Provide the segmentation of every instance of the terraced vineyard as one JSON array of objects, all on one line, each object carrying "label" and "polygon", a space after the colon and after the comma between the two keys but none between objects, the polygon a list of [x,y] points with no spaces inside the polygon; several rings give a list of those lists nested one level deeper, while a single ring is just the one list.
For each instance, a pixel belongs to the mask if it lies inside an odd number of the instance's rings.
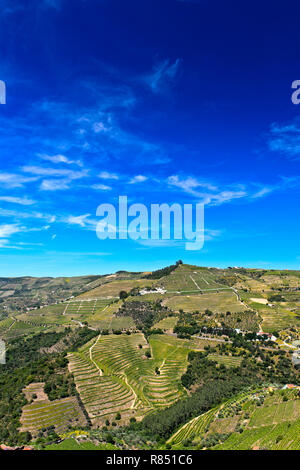
[{"label": "terraced vineyard", "polygon": [[[242,268],[218,269],[179,264],[167,267],[144,277],[146,273],[127,273],[120,271],[116,274],[86,278],[78,290],[68,289],[68,279],[59,281],[61,296],[55,298],[50,288],[54,281],[43,280],[50,289],[45,299],[41,296],[35,304],[31,297],[29,307],[6,310],[0,321],[0,337],[6,342],[7,358],[10,359],[9,347],[14,352],[14,345],[20,345],[26,352],[27,343],[33,345],[33,363],[31,357],[23,371],[21,366],[24,357],[30,357],[15,346],[15,361],[10,366],[23,378],[21,382],[30,384],[22,390],[29,404],[23,406],[21,424],[16,424],[22,431],[29,431],[34,437],[43,434],[41,439],[47,439],[48,428],[54,425],[56,432],[65,433],[70,425],[78,431],[85,427],[86,439],[92,438],[86,449],[95,443],[112,442],[125,448],[153,448],[157,434],[174,449],[190,448],[249,449],[253,448],[287,449],[299,448],[300,401],[295,387],[299,383],[299,375],[292,361],[292,354],[287,351],[299,336],[295,327],[298,321],[299,273],[286,274],[260,270],[247,270]],[[221,397],[230,396],[225,391],[221,396],[223,381],[230,383],[233,376],[240,391],[245,377],[248,379],[244,382],[256,384],[263,380],[265,385],[256,390],[249,390],[220,404]],[[274,335],[287,342],[270,340],[264,349],[263,338],[258,339],[254,334],[262,327],[264,331],[273,331],[273,327],[282,328],[289,324],[289,330],[274,331]],[[208,383],[203,392],[207,405],[198,409],[208,411],[186,422],[183,420],[194,416],[198,392],[201,398],[201,386]],[[14,401],[15,383],[6,375],[6,388]],[[10,422],[18,415],[21,391],[15,400]],[[209,381],[220,383],[220,393],[211,393]],[[73,377],[81,400],[67,394],[74,395]],[[60,389],[61,374],[66,378],[67,387]],[[4,409],[6,396],[0,394],[0,408]],[[187,371],[189,351],[201,351],[202,353],[189,355],[190,366]],[[132,417],[141,423],[127,427]],[[6,436],[6,428],[2,421],[1,433]],[[239,368],[243,358],[248,369]],[[163,330],[162,334],[153,334],[153,329]],[[10,299],[10,309],[14,304],[13,294]],[[281,389],[286,382],[294,385]],[[48,335],[39,335],[36,339],[34,334],[42,332]],[[39,290],[39,282],[35,281],[35,289]],[[44,390],[46,383],[50,401]],[[125,290],[127,295],[120,296],[120,291]],[[75,443],[67,442],[66,447]],[[172,405],[172,410],[164,410]],[[170,437],[170,428],[174,434]]]},{"label": "terraced vineyard", "polygon": [[179,429],[167,442],[167,444],[171,444],[173,448],[179,448],[185,440],[190,440],[195,437],[205,433],[207,430],[211,421],[212,421],[217,412],[219,408],[217,408],[210,410],[206,413],[193,419]]},{"label": "terraced vineyard", "polygon": [[40,324],[29,323],[28,321],[24,321],[16,319],[17,320],[12,322],[8,328],[3,331],[2,336],[2,337],[6,339],[6,340],[16,338],[24,335],[35,334],[45,330],[47,326]]},{"label": "terraced vineyard", "polygon": [[70,369],[74,374],[77,388],[90,417],[95,422],[95,418],[102,418],[102,420],[97,419],[96,422],[102,422],[104,418],[109,419],[113,418],[117,412],[133,415],[130,411],[135,401],[135,396],[133,392],[127,385],[125,381],[115,376],[104,376],[98,366],[90,360],[86,350],[79,354],[73,354],[69,356],[70,365]]},{"label": "terraced vineyard", "polygon": [[[250,390],[230,399],[222,404],[191,420],[180,428],[167,442],[172,445],[173,449],[181,448],[185,441],[193,442],[193,447],[204,437],[211,433],[230,434],[223,444],[220,444],[212,448],[225,450],[229,449],[246,450],[255,447],[273,449],[300,449],[300,440],[299,436],[300,424],[300,399],[295,397],[295,391],[286,391],[282,393],[278,390],[274,392],[270,392],[265,389]],[[257,407],[257,399],[264,396],[264,405]],[[236,432],[236,427],[241,427],[243,424],[243,433]]]},{"label": "terraced vineyard", "polygon": [[287,421],[277,425],[269,426],[262,426],[256,429],[246,429],[242,434],[234,433],[222,444],[214,447],[214,450],[249,450],[255,448],[270,450],[300,450],[300,420],[293,422],[289,422]]},{"label": "terraced vineyard", "polygon": [[13,325],[14,321],[14,319],[12,318],[5,318],[4,320],[0,321],[0,335],[2,335]]},{"label": "terraced vineyard", "polygon": [[[97,309],[93,315],[86,318],[88,321],[90,326],[101,330],[106,329],[115,330],[130,329],[128,328],[135,329],[135,323],[131,317],[117,317],[115,314],[118,310],[121,304],[120,300],[119,302],[114,302],[107,304],[102,308]],[[84,319],[84,317],[81,318]]]},{"label": "terraced vineyard", "polygon": [[65,306],[64,315],[94,315],[97,311],[101,311],[112,302],[110,299],[95,299],[93,300],[80,300],[68,301]]},{"label": "terraced vineyard", "polygon": [[202,311],[208,309],[214,312],[224,312],[228,311],[235,312],[240,312],[246,310],[246,307],[239,302],[235,293],[231,290],[221,290],[217,292],[202,293],[204,294],[193,293],[181,295],[175,295],[164,300],[163,304],[176,311],[182,309],[187,312]]},{"label": "terraced vineyard", "polygon": [[107,297],[108,298],[117,298],[121,290],[129,291],[133,288],[138,287],[142,288],[143,287],[152,285],[153,281],[144,279],[136,279],[118,280],[114,280],[113,277],[110,281],[100,286],[85,293],[80,295],[78,298],[83,299],[91,299]]},{"label": "terraced vineyard", "polygon": [[223,413],[230,408],[232,404],[238,404],[244,402],[251,393],[250,391],[246,393],[242,393],[237,397],[232,398],[220,405],[199,416],[194,418],[180,428],[166,443],[173,445],[171,446],[176,449],[181,447],[184,441],[190,441],[207,433],[210,425],[216,418],[222,409]]},{"label": "terraced vineyard", "polygon": [[215,273],[207,268],[200,268],[196,266],[186,265],[179,265],[176,270],[172,271],[169,275],[164,277],[156,282],[155,286],[164,288],[169,292],[190,292],[202,290],[215,290],[219,288],[224,288],[225,286],[217,281]]},{"label": "terraced vineyard", "polygon": [[41,429],[51,426],[55,426],[56,432],[60,432],[66,429],[70,425],[78,424],[82,426],[86,426],[86,420],[82,411],[79,406],[77,399],[74,397],[69,397],[59,400],[55,400],[51,402],[47,400],[39,400],[23,407],[21,421],[21,431],[28,431],[34,434],[36,433]]},{"label": "terraced vineyard", "polygon": [[[91,418],[101,422],[105,418],[112,418],[117,411],[121,412],[122,416],[125,421],[133,415],[140,417],[154,408],[168,406],[186,393],[180,383],[180,378],[186,368],[188,349],[182,341],[175,338],[168,342],[158,335],[150,336],[150,347],[141,333],[128,335],[115,335],[101,336],[96,340],[82,347],[78,353],[69,354],[70,369],[74,375],[77,388]],[[145,352],[152,349],[152,357],[147,359]]]},{"label": "terraced vineyard", "polygon": [[300,418],[300,400],[290,400],[285,402],[268,406],[265,406],[259,410],[255,410],[251,417],[250,421],[248,425],[249,428],[254,428],[266,425],[278,424],[284,421],[292,421]]}]

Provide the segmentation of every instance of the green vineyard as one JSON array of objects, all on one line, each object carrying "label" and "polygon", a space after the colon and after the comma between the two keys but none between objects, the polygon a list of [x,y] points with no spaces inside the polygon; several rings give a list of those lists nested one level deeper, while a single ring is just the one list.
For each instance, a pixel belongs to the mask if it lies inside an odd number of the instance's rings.
[{"label": "green vineyard", "polygon": [[170,341],[166,341],[158,335],[151,336],[149,345],[141,333],[128,335],[113,335],[101,336],[81,348],[79,352],[68,355],[70,370],[74,374],[76,385],[85,406],[92,419],[112,417],[116,411],[120,411],[123,418],[129,418],[134,415],[141,416],[155,408],[168,406],[186,393],[180,382],[180,377],[186,369],[188,349],[181,344],[181,340],[174,338]]}]

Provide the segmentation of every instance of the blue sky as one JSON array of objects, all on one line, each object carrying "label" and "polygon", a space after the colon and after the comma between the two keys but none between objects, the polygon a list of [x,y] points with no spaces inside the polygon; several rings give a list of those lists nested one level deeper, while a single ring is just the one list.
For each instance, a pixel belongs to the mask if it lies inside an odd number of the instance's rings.
[{"label": "blue sky", "polygon": [[[193,0],[0,0],[0,79],[6,82],[8,104],[0,106],[0,263],[2,276],[37,275],[73,275],[107,273],[122,269],[133,270],[156,269],[182,258],[185,262],[208,266],[238,266],[300,269],[299,231],[300,153],[300,107],[291,103],[292,82],[300,78],[300,33],[298,21],[300,8],[296,1],[276,2],[253,2]],[[119,195],[126,195],[131,203],[205,203],[205,244],[201,251],[186,251],[182,241],[100,240],[96,237],[97,206],[102,203],[117,204]]]}]

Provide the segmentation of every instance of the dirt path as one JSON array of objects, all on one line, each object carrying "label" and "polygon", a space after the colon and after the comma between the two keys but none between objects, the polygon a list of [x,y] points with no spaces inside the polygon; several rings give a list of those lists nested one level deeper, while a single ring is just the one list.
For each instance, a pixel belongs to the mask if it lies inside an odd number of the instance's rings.
[{"label": "dirt path", "polygon": [[102,333],[100,333],[96,341],[89,349],[89,354],[90,360],[95,366],[98,370],[99,371],[99,375],[102,376],[103,376],[103,372],[99,367],[95,361],[93,360],[92,355],[92,351],[94,347],[98,342],[102,335]]},{"label": "dirt path", "polygon": [[15,318],[14,321],[7,330],[7,331],[11,331],[10,330],[14,325],[17,321]]},{"label": "dirt path", "polygon": [[82,328],[86,325],[82,325],[84,324],[79,321],[75,320],[70,320],[73,322],[79,324],[79,326]]},{"label": "dirt path", "polygon": [[134,396],[134,399],[132,404],[130,408],[130,409],[134,409],[136,404],[136,402],[138,399],[138,397],[136,393],[132,387],[128,382],[128,378],[125,373],[121,374],[124,376],[124,380],[126,384],[131,390]]},{"label": "dirt path", "polygon": [[69,304],[68,302],[63,312],[63,315],[65,315],[69,305]]},{"label": "dirt path", "polygon": [[[101,332],[97,338],[96,342],[89,348],[89,355],[91,362],[95,365],[99,372],[99,375],[102,376],[103,376],[103,371],[101,369],[93,359],[92,356],[92,351],[94,347],[95,347],[102,335],[102,333]],[[112,322],[113,316],[109,324],[108,328],[109,330]]]},{"label": "dirt path", "polygon": [[231,288],[232,290],[235,294],[237,298],[237,299],[240,303],[242,305],[246,308],[249,309],[248,305],[243,301],[242,301],[238,292],[235,288]]},{"label": "dirt path", "polygon": [[191,275],[189,276],[196,286],[200,292],[200,290],[201,290],[199,286],[196,281],[195,281]]},{"label": "dirt path", "polygon": [[211,285],[209,283],[205,278],[201,277],[201,278],[207,285]]}]

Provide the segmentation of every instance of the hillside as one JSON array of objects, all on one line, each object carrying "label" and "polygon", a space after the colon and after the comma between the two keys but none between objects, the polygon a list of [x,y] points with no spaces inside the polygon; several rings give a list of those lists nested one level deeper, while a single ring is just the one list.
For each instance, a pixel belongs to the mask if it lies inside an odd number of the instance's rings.
[{"label": "hillside", "polygon": [[[0,336],[7,344],[7,364],[2,366],[4,374],[1,379],[0,412],[7,414],[8,426],[0,427],[0,441],[13,445],[31,441],[39,449],[61,436],[73,440],[72,432],[81,432],[92,446],[114,445],[118,448],[194,448],[198,449],[299,448],[299,442],[294,436],[300,421],[298,389],[286,392],[281,390],[287,384],[300,385],[299,369],[293,358],[300,339],[300,272],[234,268],[221,269],[192,266],[178,263],[151,273],[131,273],[122,271],[114,274],[68,278],[2,278],[0,286],[2,297],[0,320]],[[28,363],[19,353],[29,350]],[[17,382],[17,394],[11,381],[14,377]]]}]

